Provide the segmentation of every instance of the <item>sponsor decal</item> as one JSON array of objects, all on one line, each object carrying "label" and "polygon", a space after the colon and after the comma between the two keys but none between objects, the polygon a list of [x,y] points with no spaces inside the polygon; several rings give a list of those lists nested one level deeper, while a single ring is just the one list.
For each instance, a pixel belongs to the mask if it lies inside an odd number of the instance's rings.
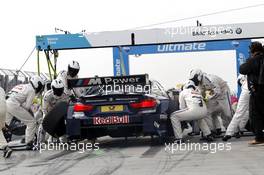
[{"label": "sponsor decal", "polygon": [[76,79],[72,79],[68,80],[68,85],[71,87],[83,87],[94,86],[105,85],[124,84],[147,84],[148,76],[146,75],[132,75],[130,76],[126,76],[108,77],[100,77],[88,78]]},{"label": "sponsor decal", "polygon": [[157,50],[159,52],[167,52],[184,51],[194,51],[205,50],[206,48],[206,43],[186,43],[184,44],[172,44],[158,45]]},{"label": "sponsor decal", "polygon": [[129,123],[129,116],[127,115],[123,115],[125,116],[116,116],[100,117],[93,117],[93,124],[96,125],[104,125],[119,124],[125,124]]},{"label": "sponsor decal", "polygon": [[115,66],[116,71],[116,75],[119,76],[121,75],[121,60],[120,59],[116,59],[116,62],[114,66]]},{"label": "sponsor decal", "polygon": [[59,39],[57,38],[47,38],[47,40],[48,44],[53,45],[51,44],[56,44]]},{"label": "sponsor decal", "polygon": [[[220,27],[222,28],[203,28],[199,29],[199,28],[196,30],[192,32],[192,36],[209,36],[224,35],[231,35],[235,33],[236,31],[230,27],[225,27],[227,28]],[[242,28],[241,31],[237,31],[240,32],[242,32]],[[239,34],[241,33],[236,33]]]}]

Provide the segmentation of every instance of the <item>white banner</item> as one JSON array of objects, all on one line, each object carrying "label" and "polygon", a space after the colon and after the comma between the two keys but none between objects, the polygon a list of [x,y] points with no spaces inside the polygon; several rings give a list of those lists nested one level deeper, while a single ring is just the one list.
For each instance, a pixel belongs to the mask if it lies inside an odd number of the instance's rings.
[{"label": "white banner", "polygon": [[105,47],[120,46],[143,45],[154,44],[175,43],[205,41],[227,40],[230,39],[245,39],[264,38],[264,22],[257,23],[248,23],[234,24],[216,25],[196,27],[181,27],[161,29],[149,29],[130,31],[132,30],[120,31],[113,31],[93,33],[86,33],[85,36],[88,41],[92,47]]}]

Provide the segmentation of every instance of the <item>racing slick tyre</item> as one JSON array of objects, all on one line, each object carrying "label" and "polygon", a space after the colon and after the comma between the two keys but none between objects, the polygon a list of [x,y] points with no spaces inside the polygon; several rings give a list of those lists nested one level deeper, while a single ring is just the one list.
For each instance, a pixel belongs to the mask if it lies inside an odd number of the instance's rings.
[{"label": "racing slick tyre", "polygon": [[43,124],[43,129],[52,136],[56,138],[60,137],[66,134],[65,118],[66,114],[67,116],[68,103],[66,102],[61,102],[57,104],[56,104],[54,108],[47,114],[43,120],[42,126]]},{"label": "racing slick tyre", "polygon": [[177,99],[170,99],[169,102],[169,106],[167,112],[169,115],[174,112],[178,110],[179,110],[179,105],[178,96]]}]

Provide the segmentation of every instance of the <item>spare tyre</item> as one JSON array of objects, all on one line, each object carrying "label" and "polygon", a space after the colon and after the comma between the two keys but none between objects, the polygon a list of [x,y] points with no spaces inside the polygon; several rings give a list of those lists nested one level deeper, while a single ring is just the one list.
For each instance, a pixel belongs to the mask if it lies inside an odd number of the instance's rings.
[{"label": "spare tyre", "polygon": [[173,100],[171,97],[169,100],[169,106],[167,112],[169,115],[178,110],[179,110],[179,96],[174,96]]},{"label": "spare tyre", "polygon": [[172,99],[171,97],[169,101],[169,106],[167,112],[168,116],[169,116],[167,120],[167,136],[169,137],[174,136],[174,133],[173,128],[171,122],[170,115],[174,112],[178,110],[179,110],[179,106],[178,95],[177,95]]},{"label": "spare tyre", "polygon": [[55,107],[44,117],[42,125],[43,125],[43,129],[52,136],[56,138],[60,137],[66,134],[65,117],[67,116],[68,104],[67,102],[59,102],[59,103],[55,105]]}]

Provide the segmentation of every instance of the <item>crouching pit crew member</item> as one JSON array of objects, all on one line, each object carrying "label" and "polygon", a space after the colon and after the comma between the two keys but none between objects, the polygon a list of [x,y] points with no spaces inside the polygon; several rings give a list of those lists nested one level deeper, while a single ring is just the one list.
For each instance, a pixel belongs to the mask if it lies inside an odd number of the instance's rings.
[{"label": "crouching pit crew member", "polygon": [[196,120],[198,121],[198,125],[201,130],[207,141],[213,141],[213,139],[211,135],[211,132],[207,124],[203,118],[205,118],[207,114],[207,109],[204,101],[201,94],[200,93],[196,87],[193,81],[189,80],[184,86],[182,91],[180,92],[179,97],[179,102],[180,110],[176,111],[171,114],[171,122],[172,124],[175,137],[175,143],[181,143],[183,138],[183,135],[181,126],[181,122],[184,121],[191,121]]},{"label": "crouching pit crew member", "polygon": [[5,92],[0,86],[0,149],[4,150],[3,151],[3,157],[8,158],[10,157],[12,153],[12,149],[8,146],[6,139],[4,136],[3,131],[3,130],[7,129],[5,127],[6,111],[6,103],[5,96]]},{"label": "crouching pit crew member", "polygon": [[[51,89],[49,90],[44,94],[42,110],[43,112],[43,118],[44,118],[46,114],[50,112],[55,106],[58,103],[63,101],[67,101],[69,100],[68,96],[64,93],[64,85],[62,81],[63,80],[56,78],[58,79],[53,80],[51,84]],[[45,141],[49,138],[49,139],[52,137],[45,133],[45,132],[43,129],[42,125],[40,125],[38,133],[38,143]],[[46,138],[45,136],[46,134]]]},{"label": "crouching pit crew member", "polygon": [[44,88],[44,82],[41,77],[37,76],[33,76],[30,80],[30,83],[26,84],[21,84],[14,87],[9,95],[9,97],[6,102],[7,106],[7,110],[6,121],[7,124],[10,124],[11,120],[12,120],[13,116],[17,118],[26,125],[25,141],[27,145],[27,149],[32,149],[35,137],[35,135],[37,128],[37,121],[32,114],[31,109],[31,107],[33,103],[34,98],[39,95],[40,95]]}]

